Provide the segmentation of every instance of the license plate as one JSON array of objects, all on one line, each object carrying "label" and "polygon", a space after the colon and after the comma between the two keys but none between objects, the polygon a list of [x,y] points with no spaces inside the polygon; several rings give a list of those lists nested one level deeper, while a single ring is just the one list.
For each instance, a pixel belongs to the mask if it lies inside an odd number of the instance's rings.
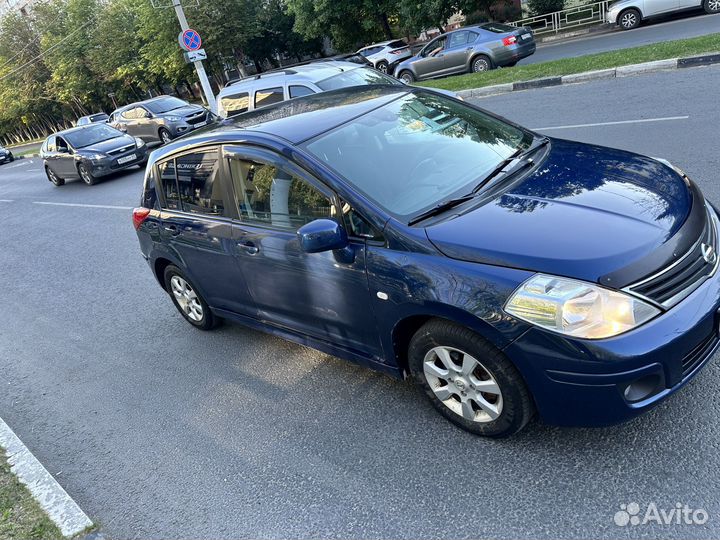
[{"label": "license plate", "polygon": [[131,155],[120,158],[117,161],[118,164],[122,164],[127,163],[133,161],[137,158],[136,154],[131,154]]},{"label": "license plate", "polygon": [[521,35],[521,38],[525,40],[530,39],[532,37],[531,34],[527,33]]},{"label": "license plate", "polygon": [[208,122],[206,121],[205,121],[195,124],[195,127],[198,128],[207,125]]}]

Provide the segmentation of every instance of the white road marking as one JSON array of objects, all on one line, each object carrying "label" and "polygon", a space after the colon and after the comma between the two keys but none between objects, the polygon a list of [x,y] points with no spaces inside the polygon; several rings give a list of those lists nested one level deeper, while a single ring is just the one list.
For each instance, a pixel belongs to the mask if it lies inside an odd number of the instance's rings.
[{"label": "white road marking", "polygon": [[608,126],[616,125],[637,124],[667,121],[673,121],[689,119],[689,116],[677,116],[673,117],[654,118],[631,120],[608,122],[583,124],[556,126],[533,128],[531,129],[537,131],[569,129]]},{"label": "white road marking", "polygon": [[79,203],[69,203],[53,202],[37,201],[33,201],[33,204],[57,206],[74,207],[90,208],[109,209],[126,210],[127,211],[132,210],[132,207],[108,205],[83,204]]},{"label": "white road marking", "polygon": [[0,171],[3,170],[8,170],[31,164],[33,163],[31,159],[30,161],[27,160],[24,161],[19,163],[13,164],[15,165],[4,166]]},{"label": "white road marking", "polygon": [[13,200],[5,199],[0,199],[0,203],[10,203],[14,202]]},{"label": "white road marking", "polygon": [[22,442],[8,425],[0,417],[0,447],[5,448],[11,470],[28,489],[65,537],[71,537],[94,525],[90,519]]}]

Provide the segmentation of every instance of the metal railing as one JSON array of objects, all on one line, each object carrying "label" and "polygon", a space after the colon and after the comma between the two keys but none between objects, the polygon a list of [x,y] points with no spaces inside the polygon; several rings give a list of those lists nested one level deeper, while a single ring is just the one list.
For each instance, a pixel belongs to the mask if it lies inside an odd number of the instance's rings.
[{"label": "metal railing", "polygon": [[532,28],[535,34],[559,33],[561,31],[567,30],[595,23],[600,23],[604,21],[607,13],[608,7],[612,0],[604,0],[602,1],[583,5],[555,12],[522,19],[509,23],[515,26]]}]

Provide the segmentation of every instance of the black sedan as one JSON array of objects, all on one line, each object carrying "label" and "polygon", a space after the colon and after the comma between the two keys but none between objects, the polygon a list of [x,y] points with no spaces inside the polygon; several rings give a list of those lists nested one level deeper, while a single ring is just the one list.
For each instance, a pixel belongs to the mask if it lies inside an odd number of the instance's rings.
[{"label": "black sedan", "polygon": [[63,186],[66,180],[79,178],[89,185],[94,185],[99,178],[136,165],[143,166],[147,160],[147,147],[142,140],[123,133],[112,127],[104,124],[90,124],[56,133],[47,138],[42,147],[41,154],[48,179],[56,186]]}]

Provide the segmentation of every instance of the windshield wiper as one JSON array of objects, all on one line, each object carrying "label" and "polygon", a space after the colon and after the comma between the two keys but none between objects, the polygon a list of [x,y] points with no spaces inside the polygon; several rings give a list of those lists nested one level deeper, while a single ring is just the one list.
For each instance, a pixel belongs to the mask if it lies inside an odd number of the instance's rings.
[{"label": "windshield wiper", "polygon": [[481,180],[473,190],[473,193],[477,193],[483,188],[502,177],[510,177],[535,163],[529,157],[542,147],[546,146],[549,142],[549,138],[543,137],[541,138],[536,138],[530,146],[526,149],[520,149],[510,156],[502,161]]},{"label": "windshield wiper", "polygon": [[474,198],[475,194],[470,194],[444,201],[416,216],[408,222],[408,225],[413,225],[433,216],[438,215],[450,209]]}]

